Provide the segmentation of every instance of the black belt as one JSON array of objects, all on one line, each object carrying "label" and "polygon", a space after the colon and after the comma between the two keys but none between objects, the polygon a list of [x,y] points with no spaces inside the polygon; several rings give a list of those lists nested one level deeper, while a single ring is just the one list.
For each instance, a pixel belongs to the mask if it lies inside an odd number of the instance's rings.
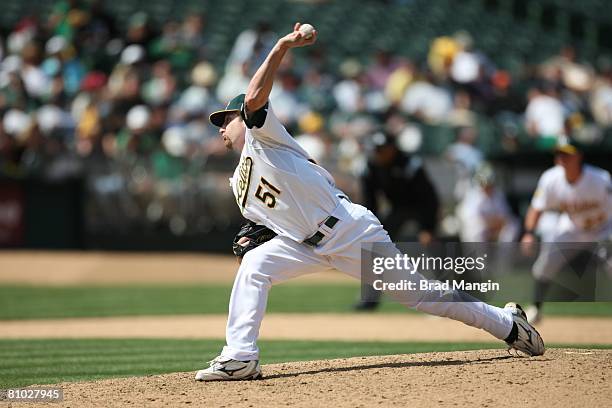
[{"label": "black belt", "polygon": [[[313,247],[317,246],[325,236],[324,232],[318,231],[313,235],[302,242]],[[322,224],[326,226],[331,229],[336,225],[339,219],[331,215],[325,219]],[[348,197],[343,194],[338,194],[337,197],[341,200],[343,199],[349,201]]]},{"label": "black belt", "polygon": [[[314,235],[308,238],[303,241],[304,243],[313,247],[316,247],[325,236],[325,234],[318,230]],[[336,225],[339,219],[333,216],[328,216],[322,224],[331,229]]]}]

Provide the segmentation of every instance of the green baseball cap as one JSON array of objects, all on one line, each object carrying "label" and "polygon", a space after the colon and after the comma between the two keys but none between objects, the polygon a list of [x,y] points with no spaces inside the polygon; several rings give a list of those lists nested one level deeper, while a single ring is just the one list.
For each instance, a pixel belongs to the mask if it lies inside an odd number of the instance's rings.
[{"label": "green baseball cap", "polygon": [[225,116],[229,113],[236,112],[240,112],[244,103],[245,94],[240,94],[229,101],[225,109],[214,112],[210,114],[209,119],[212,124],[218,127],[222,126],[225,120]]}]

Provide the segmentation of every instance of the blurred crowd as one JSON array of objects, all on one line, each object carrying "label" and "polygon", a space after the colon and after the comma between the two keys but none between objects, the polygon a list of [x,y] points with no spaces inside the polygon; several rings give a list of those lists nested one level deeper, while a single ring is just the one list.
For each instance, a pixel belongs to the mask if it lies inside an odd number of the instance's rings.
[{"label": "blurred crowd", "polygon": [[[263,22],[238,34],[223,67],[212,65],[208,47],[207,15],[196,12],[155,26],[143,11],[129,17],[126,27],[120,27],[101,1],[63,0],[55,3],[48,20],[26,15],[0,39],[0,176],[33,177],[55,180],[89,175],[89,188],[104,200],[129,195],[131,200],[114,199],[122,213],[148,221],[166,219],[177,234],[210,221],[190,218],[184,214],[197,211],[201,204],[188,211],[185,193],[203,197],[229,195],[226,178],[234,163],[207,119],[209,114],[246,89],[248,81],[278,37],[269,24]],[[470,34],[464,31],[432,39],[426,60],[416,60],[394,54],[393,50],[378,48],[330,67],[323,44],[290,55],[284,60],[270,101],[279,118],[314,158],[333,171],[343,189],[358,191],[357,176],[364,171],[371,150],[371,135],[380,128],[394,137],[397,145],[405,154],[436,154],[456,166],[458,178],[468,183],[490,152],[518,154],[527,147],[548,149],[558,136],[569,134],[594,147],[604,142],[612,121],[612,63],[606,60],[582,62],[570,45],[536,66],[525,63],[518,73],[506,71],[480,51]],[[465,191],[458,182],[457,200],[462,199]],[[110,217],[117,211],[106,209]]]}]

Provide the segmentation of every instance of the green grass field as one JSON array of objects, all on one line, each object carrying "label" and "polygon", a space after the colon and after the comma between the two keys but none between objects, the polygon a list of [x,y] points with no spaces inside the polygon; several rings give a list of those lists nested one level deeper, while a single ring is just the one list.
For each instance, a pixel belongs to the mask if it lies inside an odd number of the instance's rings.
[{"label": "green grass field", "polygon": [[[0,340],[0,388],[71,381],[156,374],[180,371],[192,371],[205,366],[206,361],[216,355],[223,344],[223,340],[139,339],[23,339],[19,340]],[[227,313],[230,285],[177,285],[155,286],[97,287],[0,286],[0,319],[22,319],[109,316]],[[499,342],[483,343],[349,342],[331,341],[261,341],[260,345],[264,353],[264,363],[420,352],[465,350],[503,347]],[[279,285],[271,291],[268,307],[268,313],[350,313],[352,305],[358,296],[359,286],[348,284],[306,284],[302,285]],[[546,305],[546,313],[551,315],[612,316],[612,303],[551,303]],[[381,309],[381,313],[407,312],[403,306],[387,301]],[[612,346],[581,346],[581,348],[612,348]]]},{"label": "green grass field", "polygon": [[[0,340],[0,389],[35,384],[50,384],[65,381],[75,381],[158,374],[182,371],[193,371],[206,366],[206,361],[216,356],[223,344],[223,340],[130,339],[39,339],[35,340]],[[468,350],[490,348],[498,348],[503,352],[500,342],[490,343],[423,343],[311,341],[261,341],[260,346],[264,353],[264,364],[280,362],[337,358],[374,355],[405,354],[423,352]],[[611,346],[592,346],[581,346],[581,348],[607,348]]]},{"label": "green grass field", "polygon": [[[223,314],[227,312],[227,306],[231,287],[227,285],[218,286],[210,285],[206,286],[186,285],[148,286],[99,287],[55,287],[33,286],[0,286],[0,319],[20,319],[143,315],[196,314]],[[357,285],[319,284],[317,285],[281,285],[274,287],[270,294],[268,306],[268,313],[350,313],[352,305],[359,295],[359,289]],[[550,315],[612,316],[612,303],[550,303],[546,304],[546,313]],[[408,311],[405,307],[388,300],[382,305],[381,312],[404,313]]]}]

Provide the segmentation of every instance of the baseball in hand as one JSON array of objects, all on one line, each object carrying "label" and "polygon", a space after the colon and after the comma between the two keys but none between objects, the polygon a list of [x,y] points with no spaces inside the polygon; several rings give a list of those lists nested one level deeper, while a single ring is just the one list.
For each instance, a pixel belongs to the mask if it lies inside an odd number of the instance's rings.
[{"label": "baseball in hand", "polygon": [[305,23],[307,24],[302,24],[299,29],[300,33],[301,32],[305,39],[309,39],[311,38],[313,34],[314,28],[311,24]]}]

